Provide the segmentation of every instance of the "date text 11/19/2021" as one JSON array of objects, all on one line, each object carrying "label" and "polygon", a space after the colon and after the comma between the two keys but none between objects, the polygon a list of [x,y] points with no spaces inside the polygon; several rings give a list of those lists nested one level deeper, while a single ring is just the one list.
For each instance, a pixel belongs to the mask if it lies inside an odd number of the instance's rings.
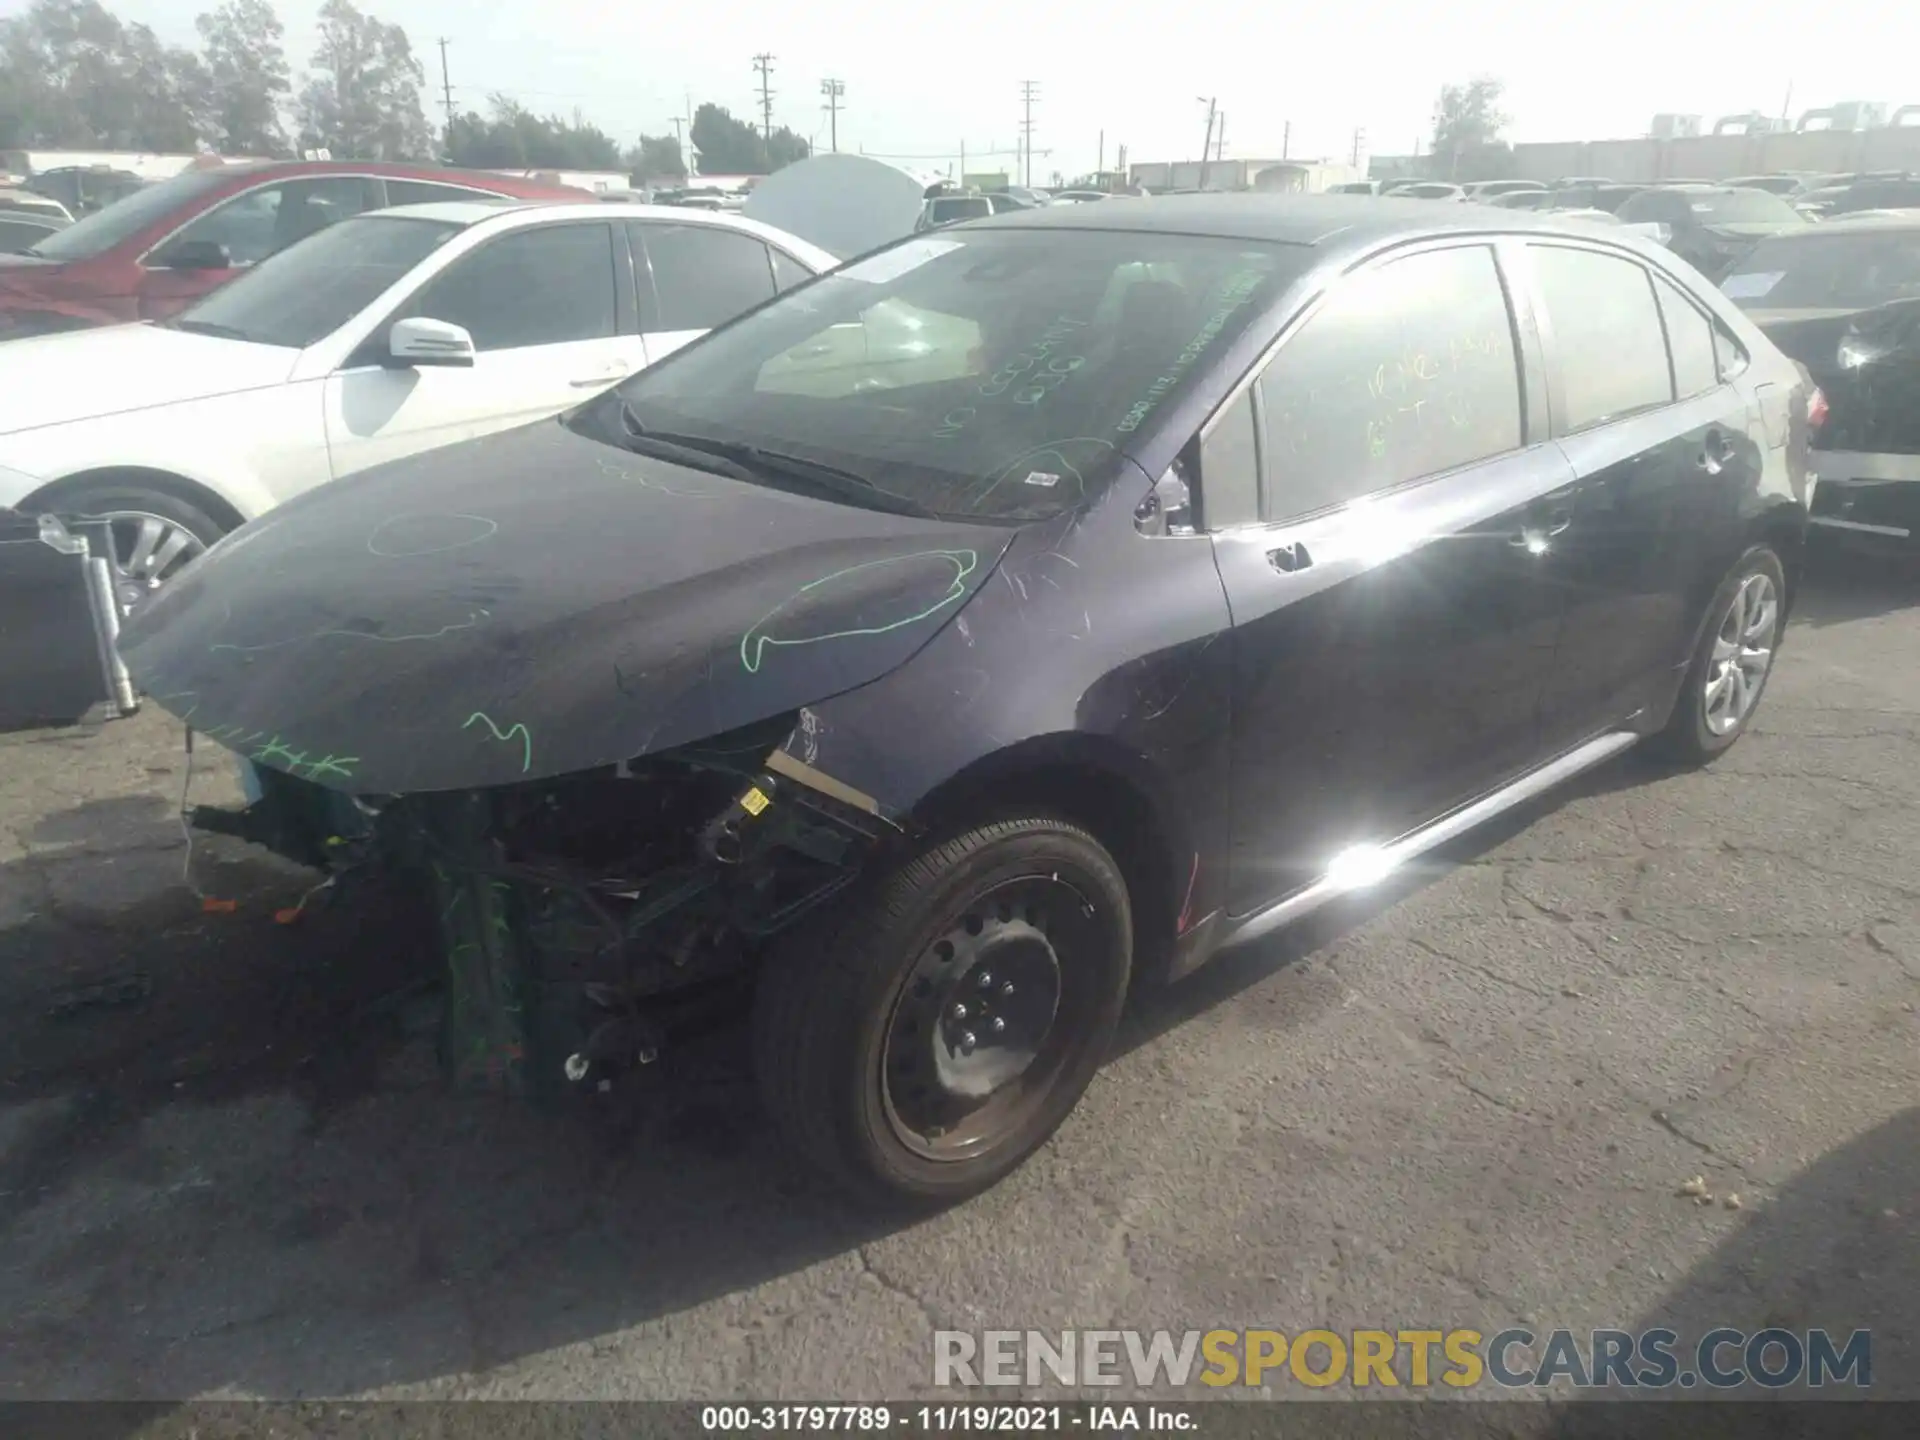
[{"label": "date text 11/19/2021", "polygon": [[908,1406],[866,1405],[778,1404],[705,1406],[701,1412],[701,1429],[712,1433],[803,1432],[882,1433],[895,1430],[921,1434],[1053,1432],[1085,1431],[1095,1433],[1131,1431],[1190,1432],[1198,1428],[1196,1417],[1189,1408],[1136,1404],[1013,1405],[955,1404]]}]

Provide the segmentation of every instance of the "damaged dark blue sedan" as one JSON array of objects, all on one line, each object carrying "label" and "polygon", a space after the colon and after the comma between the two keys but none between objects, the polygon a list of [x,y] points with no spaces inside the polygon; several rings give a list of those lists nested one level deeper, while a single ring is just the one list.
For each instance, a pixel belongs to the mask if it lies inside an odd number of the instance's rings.
[{"label": "damaged dark blue sedan", "polygon": [[1743,316],[1668,250],[1549,217],[1374,199],[1192,195],[1020,212],[906,241],[787,293],[561,418],[358,475],[303,496],[218,544],[127,626],[125,661],[154,700],[250,763],[259,798],[243,816],[201,815],[330,871],[417,875],[440,919],[449,984],[445,1059],[458,1079],[515,1090],[597,1089],[669,1050],[687,1014],[748,989],[764,1101],[800,1149],[866,1196],[938,1205],[982,1190],[1040,1146],[1072,1109],[1107,1052],[1129,986],[1179,976],[1642,740],[1695,764],[1732,746],[1753,717],[1795,593],[1805,532],[1811,385]]}]

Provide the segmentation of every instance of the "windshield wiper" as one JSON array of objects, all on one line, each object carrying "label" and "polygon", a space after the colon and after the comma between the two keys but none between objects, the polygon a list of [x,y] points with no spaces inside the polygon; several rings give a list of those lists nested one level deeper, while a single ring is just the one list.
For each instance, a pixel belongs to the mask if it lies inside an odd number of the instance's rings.
[{"label": "windshield wiper", "polygon": [[940,518],[937,512],[916,501],[883,488],[854,471],[749,444],[722,441],[711,438],[656,430],[643,425],[628,403],[622,402],[620,415],[630,448],[652,447],[667,458],[666,451],[692,452],[702,458],[710,469],[715,460],[729,465],[744,478],[757,479],[770,475],[796,480],[870,507],[930,519]]},{"label": "windshield wiper", "polygon": [[193,333],[244,341],[250,338],[246,333],[236,328],[212,322],[177,316],[161,323],[166,327]]}]

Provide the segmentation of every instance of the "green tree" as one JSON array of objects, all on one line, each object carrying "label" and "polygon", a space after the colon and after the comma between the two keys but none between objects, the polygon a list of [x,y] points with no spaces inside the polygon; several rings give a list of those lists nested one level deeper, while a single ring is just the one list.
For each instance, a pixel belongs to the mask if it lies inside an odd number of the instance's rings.
[{"label": "green tree", "polygon": [[431,158],[435,143],[422,107],[423,70],[402,27],[362,13],[348,0],[327,0],[321,9],[311,70],[298,102],[300,149],[326,148],[337,158],[394,160]]},{"label": "green tree", "polygon": [[690,137],[702,171],[713,174],[766,174],[811,154],[808,140],[784,126],[774,130],[770,142],[754,126],[732,115],[726,108],[706,102],[696,109]]},{"label": "green tree", "polygon": [[181,152],[194,150],[202,135],[207,80],[204,68],[192,53],[163,45],[147,25],[125,25],[95,0],[37,0],[25,13],[0,22],[0,138],[14,146],[68,146]]},{"label": "green tree", "polygon": [[624,158],[633,185],[639,186],[663,179],[683,179],[688,172],[678,137],[641,135],[637,146],[630,149]]},{"label": "green tree", "polygon": [[215,11],[198,16],[195,23],[203,44],[203,58],[207,73],[211,142],[224,153],[268,155],[284,153],[288,146],[280,111],[291,91],[290,73],[283,47],[284,27],[268,0],[230,0]]},{"label": "green tree", "polygon": [[1434,110],[1434,128],[1431,149],[1433,174],[1445,179],[1496,178],[1462,173],[1464,169],[1476,168],[1471,157],[1479,157],[1479,153],[1497,145],[1510,118],[1499,109],[1504,93],[1503,81],[1482,76],[1462,85],[1444,85]]},{"label": "green tree", "polygon": [[553,116],[539,116],[505,95],[490,96],[490,116],[484,117],[471,112],[455,117],[450,148],[452,163],[478,168],[501,169],[616,170],[623,166],[617,142],[577,114],[570,123]]}]

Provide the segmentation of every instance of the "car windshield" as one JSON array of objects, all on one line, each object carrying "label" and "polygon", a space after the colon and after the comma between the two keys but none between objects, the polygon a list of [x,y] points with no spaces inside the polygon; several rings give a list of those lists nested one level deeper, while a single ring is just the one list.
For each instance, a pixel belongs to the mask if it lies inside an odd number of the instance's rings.
[{"label": "car windshield", "polygon": [[274,255],[216,291],[169,323],[175,326],[268,345],[304,348],[344,325],[462,227],[454,223],[409,217],[374,215],[340,221]]},{"label": "car windshield", "polygon": [[35,245],[28,253],[41,258],[68,262],[93,258],[135,236],[197,198],[233,181],[232,169],[214,168],[185,172],[166,181],[136,190]]},{"label": "car windshield", "polygon": [[1171,406],[1301,269],[1311,252],[1295,246],[1141,232],[991,229],[923,237],[874,254],[774,301],[636,376],[575,420],[585,432],[618,444],[621,429],[774,452],[849,472],[875,492],[875,504],[902,504],[948,517],[1010,522],[1043,518],[1089,504],[1117,473],[1131,435]]},{"label": "car windshield", "polygon": [[1906,182],[1864,182],[1852,186],[1841,195],[1833,208],[1840,213],[1873,209],[1902,208],[1920,206],[1920,181]]},{"label": "car windshield", "polygon": [[1686,193],[1685,198],[1692,212],[1702,224],[1778,223],[1801,224],[1804,218],[1779,196],[1759,189],[1729,189]]},{"label": "car windshield", "polygon": [[1745,310],[1806,309],[1858,309],[1920,295],[1920,227],[1873,231],[1864,229],[1835,231],[1820,227],[1817,234],[1761,242],[1748,253],[1722,282],[1722,291]]}]

